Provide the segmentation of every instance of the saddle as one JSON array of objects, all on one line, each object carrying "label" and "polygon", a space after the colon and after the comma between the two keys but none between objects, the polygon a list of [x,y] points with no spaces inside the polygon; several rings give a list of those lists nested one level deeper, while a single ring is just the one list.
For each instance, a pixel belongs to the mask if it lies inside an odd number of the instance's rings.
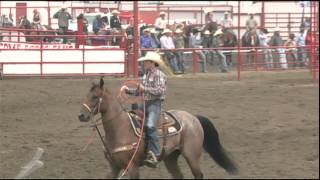
[{"label": "saddle", "polygon": [[[180,122],[177,119],[174,115],[174,114],[168,111],[162,113],[160,119],[159,119],[156,127],[157,131],[159,137],[165,137],[174,135],[178,134],[182,130]],[[141,135],[141,126],[143,117],[143,113],[135,111],[132,111],[128,113],[131,125],[134,130],[136,136],[140,137]]]}]

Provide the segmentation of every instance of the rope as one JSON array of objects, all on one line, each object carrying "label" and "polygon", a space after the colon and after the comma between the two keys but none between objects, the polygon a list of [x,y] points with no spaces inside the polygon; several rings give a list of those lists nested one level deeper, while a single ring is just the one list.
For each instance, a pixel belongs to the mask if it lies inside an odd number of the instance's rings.
[{"label": "rope", "polygon": [[[127,166],[120,176],[117,178],[120,179],[126,174],[128,170],[131,166],[134,158],[140,146],[141,140],[143,139],[144,125],[145,120],[145,116],[143,116],[141,127],[141,136],[140,136],[137,144],[135,148],[135,150]],[[143,108],[145,112],[145,101],[143,101]],[[143,93],[142,96],[143,98]]]}]

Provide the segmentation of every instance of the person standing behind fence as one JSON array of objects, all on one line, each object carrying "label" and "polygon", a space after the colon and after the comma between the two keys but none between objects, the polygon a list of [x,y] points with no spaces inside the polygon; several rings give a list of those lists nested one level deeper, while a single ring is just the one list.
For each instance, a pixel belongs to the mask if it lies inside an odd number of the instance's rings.
[{"label": "person standing behind fence", "polygon": [[36,9],[34,9],[33,12],[33,22],[32,23],[36,26],[37,30],[42,30],[41,23],[41,17],[40,12]]},{"label": "person standing behind fence", "polygon": [[[220,29],[218,29],[215,33],[212,39],[211,47],[214,48],[224,47],[223,46],[223,42],[221,38],[221,37],[223,34],[222,30]],[[215,49],[214,51],[218,57],[220,62],[220,68],[221,72],[225,73],[228,72],[226,60],[226,58],[222,51],[218,49]]]},{"label": "person standing behind fence", "polygon": [[[202,42],[202,47],[205,48],[211,48],[212,38],[211,34],[209,30],[205,30],[204,35]],[[206,62],[212,65],[213,65],[214,61],[214,52],[211,50],[205,50],[203,51],[205,54],[206,58]]]},{"label": "person standing behind fence", "polygon": [[274,33],[272,37],[271,38],[270,42],[270,46],[276,47],[276,50],[279,56],[279,60],[281,68],[283,69],[287,69],[288,67],[288,66],[287,62],[284,48],[280,46],[283,46],[283,41],[280,35],[280,29],[281,28],[277,27],[274,29]]},{"label": "person standing behind fence", "polygon": [[306,44],[306,31],[303,29],[301,29],[299,34],[296,40],[297,47],[298,61],[300,63],[300,67],[304,67],[302,66],[307,65],[306,54],[305,46]]},{"label": "person standing behind fence", "polygon": [[291,33],[293,34],[290,34],[288,39],[287,40],[284,44],[284,46],[287,46],[288,50],[287,48],[288,53],[287,56],[290,55],[291,55],[291,56],[293,60],[293,67],[297,67],[296,66],[298,63],[297,52],[295,38],[295,34]]},{"label": "person standing behind fence", "polygon": [[121,22],[118,15],[119,15],[120,12],[117,10],[113,10],[112,13],[113,15],[110,19],[110,28],[114,30],[119,31],[121,30]]},{"label": "person standing behind fence", "polygon": [[[66,10],[66,8],[64,4],[59,11],[54,14],[53,18],[58,19],[58,23],[59,29],[58,33],[61,35],[64,35],[65,35],[68,29],[69,23],[69,19],[72,19],[72,17]],[[63,38],[63,42],[64,44],[67,43],[67,38],[64,36]]]},{"label": "person standing behind fence", "polygon": [[92,29],[95,35],[98,35],[98,32],[105,27],[104,26],[104,25],[101,18],[101,15],[96,15],[95,19],[93,21],[92,28],[94,29]]},{"label": "person standing behind fence", "polygon": [[[176,29],[175,34],[173,38],[174,44],[176,49],[183,49],[185,47],[185,43],[184,38],[182,34],[184,32],[180,29]],[[179,50],[181,51],[176,51],[174,54],[176,55],[177,63],[179,70],[179,72],[180,70],[183,74],[185,70],[184,67],[184,54],[183,50]]]},{"label": "person standing behind fence", "polygon": [[155,29],[158,33],[157,37],[159,40],[161,36],[163,31],[167,28],[167,20],[165,20],[165,12],[161,12],[160,11],[159,16],[156,20],[154,25],[155,27]]},{"label": "person standing behind fence", "polygon": [[[193,29],[193,32],[191,36],[190,35],[189,43],[189,47],[192,48],[202,48],[202,44],[203,38],[201,36],[201,30],[199,29]],[[201,66],[201,70],[203,73],[207,72],[206,64],[207,64],[206,60],[206,56],[204,51],[202,50],[196,50],[195,52],[199,55],[200,59]]]},{"label": "person standing behind fence", "polygon": [[259,37],[260,41],[258,42],[260,42],[260,46],[264,48],[261,49],[263,50],[264,60],[266,64],[267,68],[268,69],[272,69],[273,67],[273,58],[271,49],[270,49],[268,44],[270,40],[269,36],[268,38],[268,33],[269,33],[267,29],[263,28],[260,31]]},{"label": "person standing behind fence", "polygon": [[[164,35],[160,38],[161,48],[164,49],[175,49],[174,43],[172,37],[172,31],[168,29],[165,29],[163,32]],[[180,74],[181,72],[179,70],[177,63],[176,58],[173,52],[169,51],[164,51],[164,54],[167,60],[170,64],[171,67],[175,74]]]},{"label": "person standing behind fence", "polygon": [[254,18],[254,15],[251,13],[249,13],[249,19],[246,20],[246,26],[247,32],[251,32],[249,31],[253,30],[255,31],[257,27],[258,23],[257,22]]},{"label": "person standing behind fence", "polygon": [[153,28],[150,30],[152,41],[153,39],[152,44],[153,48],[161,48],[161,45],[159,44],[161,44],[159,39],[157,38],[156,33],[157,33],[155,29],[156,28]]}]

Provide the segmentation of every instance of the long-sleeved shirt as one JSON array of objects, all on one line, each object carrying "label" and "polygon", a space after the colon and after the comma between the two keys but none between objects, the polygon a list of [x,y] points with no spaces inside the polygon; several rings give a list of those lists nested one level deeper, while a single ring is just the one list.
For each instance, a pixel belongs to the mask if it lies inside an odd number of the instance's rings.
[{"label": "long-sleeved shirt", "polygon": [[226,19],[222,19],[220,22],[221,26],[225,27],[226,28],[231,28],[233,25],[233,20],[230,18]]},{"label": "long-sleeved shirt", "polygon": [[112,16],[110,19],[110,27],[112,28],[121,29],[121,24],[120,20],[118,16]]},{"label": "long-sleeved shirt", "polygon": [[300,34],[297,38],[296,40],[297,46],[305,46],[305,38],[304,34]]},{"label": "long-sleeved shirt", "polygon": [[154,24],[156,28],[163,29],[165,29],[167,25],[167,20],[163,19],[160,17],[158,17],[155,22],[155,24]]},{"label": "long-sleeved shirt", "polygon": [[53,18],[57,18],[58,20],[58,26],[61,27],[68,27],[69,25],[69,21],[67,20],[72,19],[71,15],[67,12],[65,11],[61,11],[61,10],[57,12],[56,12],[53,17]]},{"label": "long-sleeved shirt", "polygon": [[166,49],[173,49],[175,48],[174,43],[172,37],[164,35],[160,38],[161,48]]},{"label": "long-sleeved shirt", "polygon": [[259,34],[260,42],[260,46],[264,47],[268,47],[269,45],[268,44],[270,40],[270,38],[266,35],[268,34]]},{"label": "long-sleeved shirt", "polygon": [[246,21],[246,26],[247,30],[250,29],[256,28],[258,24],[256,20],[255,19],[251,19],[251,18]]},{"label": "long-sleeved shirt", "polygon": [[142,35],[144,36],[141,36],[140,40],[140,44],[141,48],[153,48],[152,43],[153,39],[149,36],[148,36]]},{"label": "long-sleeved shirt", "polygon": [[[154,69],[147,70],[142,79],[142,83],[144,87],[144,100],[148,101],[149,100],[158,100],[156,99],[164,100],[166,96],[167,77],[166,76],[162,71],[156,68],[152,68]],[[137,94],[138,90],[139,89],[128,89],[126,92],[126,93],[131,94]]]},{"label": "long-sleeved shirt", "polygon": [[184,37],[180,35],[181,36],[174,36],[173,39],[175,47],[176,48],[184,48],[185,46]]}]

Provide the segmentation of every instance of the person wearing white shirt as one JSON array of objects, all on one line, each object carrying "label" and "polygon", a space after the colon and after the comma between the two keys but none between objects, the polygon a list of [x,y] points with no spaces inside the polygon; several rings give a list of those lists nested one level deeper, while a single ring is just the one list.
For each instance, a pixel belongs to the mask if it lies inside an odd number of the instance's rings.
[{"label": "person wearing white shirt", "polygon": [[268,69],[272,69],[273,67],[273,58],[272,54],[271,49],[270,49],[268,44],[270,40],[270,36],[269,38],[268,33],[269,33],[267,29],[262,28],[260,31],[259,37],[260,39],[260,46],[265,47],[261,50],[263,50],[264,60]]},{"label": "person wearing white shirt", "polygon": [[155,29],[158,33],[157,37],[158,37],[159,40],[161,36],[163,31],[164,31],[165,28],[166,30],[167,24],[167,20],[165,18],[165,12],[160,12],[159,16],[156,20],[154,25],[155,27]]},{"label": "person wearing white shirt", "polygon": [[[164,49],[175,49],[175,46],[173,40],[171,36],[172,36],[172,31],[168,29],[165,29],[163,32],[164,35],[160,38],[161,48]],[[164,51],[164,55],[169,63],[171,67],[175,74],[179,74],[183,72],[180,72],[177,64],[177,60],[176,57],[174,53],[170,51]]]}]

